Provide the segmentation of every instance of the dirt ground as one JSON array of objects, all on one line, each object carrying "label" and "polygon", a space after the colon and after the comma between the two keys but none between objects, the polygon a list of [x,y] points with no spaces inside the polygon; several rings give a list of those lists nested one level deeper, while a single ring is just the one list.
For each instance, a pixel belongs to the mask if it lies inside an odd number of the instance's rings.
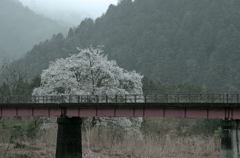
[{"label": "dirt ground", "polygon": [[[4,144],[0,144],[0,158],[55,158],[55,156],[56,146],[52,145],[50,146],[32,145],[28,144],[23,148],[16,148],[15,145],[11,144],[12,145]],[[131,154],[127,154],[122,151],[121,151],[110,153],[107,151],[96,149],[88,150],[87,148],[83,147],[83,158],[150,158],[147,156],[136,155],[132,153]],[[156,158],[182,158],[182,157],[187,158],[196,157],[196,155],[194,155],[190,152],[183,154],[186,156],[181,155],[181,156],[176,153],[173,155],[167,155],[163,157],[157,157]],[[197,157],[202,158],[212,158],[211,154],[203,153],[202,155],[198,155]],[[155,157],[150,157],[153,158],[155,158]]]},{"label": "dirt ground", "polygon": [[[27,145],[23,148],[16,148],[15,145],[11,144],[12,145],[4,144],[0,144],[0,158],[55,158],[55,156],[56,146],[49,146],[31,145]],[[134,155],[130,155],[122,153],[121,151],[117,153],[113,153],[109,154],[108,152],[99,150],[100,149],[94,149],[91,151],[90,151],[87,149],[83,148],[83,158],[131,158],[135,157]]]}]

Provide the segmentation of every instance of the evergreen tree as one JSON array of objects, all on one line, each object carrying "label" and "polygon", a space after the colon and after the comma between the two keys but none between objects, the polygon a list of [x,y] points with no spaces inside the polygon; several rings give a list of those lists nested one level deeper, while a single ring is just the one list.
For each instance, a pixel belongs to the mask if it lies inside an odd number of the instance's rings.
[{"label": "evergreen tree", "polygon": [[240,88],[239,74],[240,52],[239,46],[240,38],[240,23],[239,19],[240,15],[240,6],[238,0],[231,0],[227,1],[221,0],[204,0],[200,1],[194,0],[151,0],[147,1],[141,0],[123,0],[116,6],[111,4],[106,13],[94,21],[91,19],[84,19],[76,29],[70,29],[67,38],[57,34],[51,39],[34,46],[24,59],[18,62],[34,68],[31,78],[40,74],[42,70],[48,67],[49,61],[53,61],[57,58],[64,58],[71,54],[77,54],[76,47],[84,48],[90,46],[104,45],[105,53],[108,54],[109,58],[117,61],[119,66],[129,70],[135,70],[154,80],[160,79],[163,84],[171,84],[175,85],[188,81],[195,85],[201,86],[204,84],[218,93],[237,93]]}]

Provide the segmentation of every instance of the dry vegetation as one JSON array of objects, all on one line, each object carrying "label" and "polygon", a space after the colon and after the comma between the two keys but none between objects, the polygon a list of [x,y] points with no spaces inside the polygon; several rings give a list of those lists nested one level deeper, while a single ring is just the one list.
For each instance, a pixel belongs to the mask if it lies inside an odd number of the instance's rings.
[{"label": "dry vegetation", "polygon": [[[126,133],[120,133],[113,127],[106,128],[102,127],[86,128],[83,129],[82,137],[83,143],[83,157],[86,158],[193,158],[191,157],[200,158],[218,158],[220,149],[220,140],[219,136],[209,135],[211,136],[203,135],[194,135],[187,131],[192,127],[192,125],[188,127],[182,124],[182,121],[177,119],[160,119],[150,118],[144,121],[142,131],[144,136],[143,140],[136,136],[126,136]],[[10,129],[4,129],[1,125],[0,130],[0,158],[55,158],[57,131],[56,127],[46,130],[39,130],[37,133],[36,141],[25,138],[21,138],[17,141],[10,143],[12,132]],[[194,124],[195,120],[182,120],[190,124]],[[16,142],[22,141],[23,146],[18,146]],[[18,120],[17,123],[25,120]],[[12,123],[11,118],[9,122]]]}]

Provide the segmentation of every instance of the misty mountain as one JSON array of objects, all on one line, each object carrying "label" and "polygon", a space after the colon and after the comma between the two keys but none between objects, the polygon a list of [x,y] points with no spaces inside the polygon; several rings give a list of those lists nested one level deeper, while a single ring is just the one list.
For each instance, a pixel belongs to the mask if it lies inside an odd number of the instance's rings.
[{"label": "misty mountain", "polygon": [[[8,52],[0,45],[0,58],[4,58],[2,59],[7,58],[9,57],[11,58],[13,57],[10,57]],[[1,66],[1,62],[2,62],[0,59],[0,64]]]},{"label": "misty mountain", "polygon": [[19,1],[15,0],[1,0],[0,3],[0,47],[2,47],[0,50],[0,60],[5,57],[10,58],[14,58],[16,59],[22,56],[33,47],[33,45],[45,40],[46,39],[51,37],[53,33],[65,32],[66,28],[60,26],[57,22],[50,19],[37,14],[32,11],[26,7],[23,6]]},{"label": "misty mountain", "polygon": [[129,0],[123,0],[116,6],[110,5],[105,15],[95,20],[85,19],[77,28],[69,30],[68,36],[65,39],[62,34],[54,35],[51,40],[35,45],[31,51],[27,53],[25,59],[17,62],[21,65],[29,65],[33,70],[32,77],[41,73],[41,70],[45,69],[49,66],[49,61],[53,61],[57,58],[66,57],[70,54],[77,53],[76,47],[84,48],[90,45],[105,45],[105,53],[112,59],[117,60],[118,65],[128,70],[135,70],[155,80],[159,80],[163,83],[176,84],[188,81],[196,85],[205,85],[218,93],[230,92],[235,93],[239,92],[240,86],[240,17],[240,0],[200,0],[137,0],[133,1]]},{"label": "misty mountain", "polygon": [[54,20],[56,20],[59,24],[68,28],[75,26],[78,26],[82,20],[83,20],[87,17],[92,17],[92,16],[86,13],[82,12],[81,13],[74,11],[67,10],[59,11],[55,11],[55,12],[47,10],[40,9],[36,9],[32,11],[34,11],[40,14],[42,14],[47,17],[49,17]]}]

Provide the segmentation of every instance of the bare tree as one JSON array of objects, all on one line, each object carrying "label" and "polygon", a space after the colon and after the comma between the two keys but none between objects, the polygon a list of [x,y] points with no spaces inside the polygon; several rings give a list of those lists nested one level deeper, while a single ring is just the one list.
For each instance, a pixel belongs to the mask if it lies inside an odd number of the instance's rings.
[{"label": "bare tree", "polygon": [[0,80],[0,84],[4,84],[3,83],[8,86],[9,90],[8,95],[12,95],[15,94],[17,87],[22,81],[26,81],[27,80],[30,73],[30,69],[26,67],[24,68],[20,67],[17,62],[8,62],[10,61],[5,59],[3,62],[2,66],[0,68],[0,75],[1,73]]}]

